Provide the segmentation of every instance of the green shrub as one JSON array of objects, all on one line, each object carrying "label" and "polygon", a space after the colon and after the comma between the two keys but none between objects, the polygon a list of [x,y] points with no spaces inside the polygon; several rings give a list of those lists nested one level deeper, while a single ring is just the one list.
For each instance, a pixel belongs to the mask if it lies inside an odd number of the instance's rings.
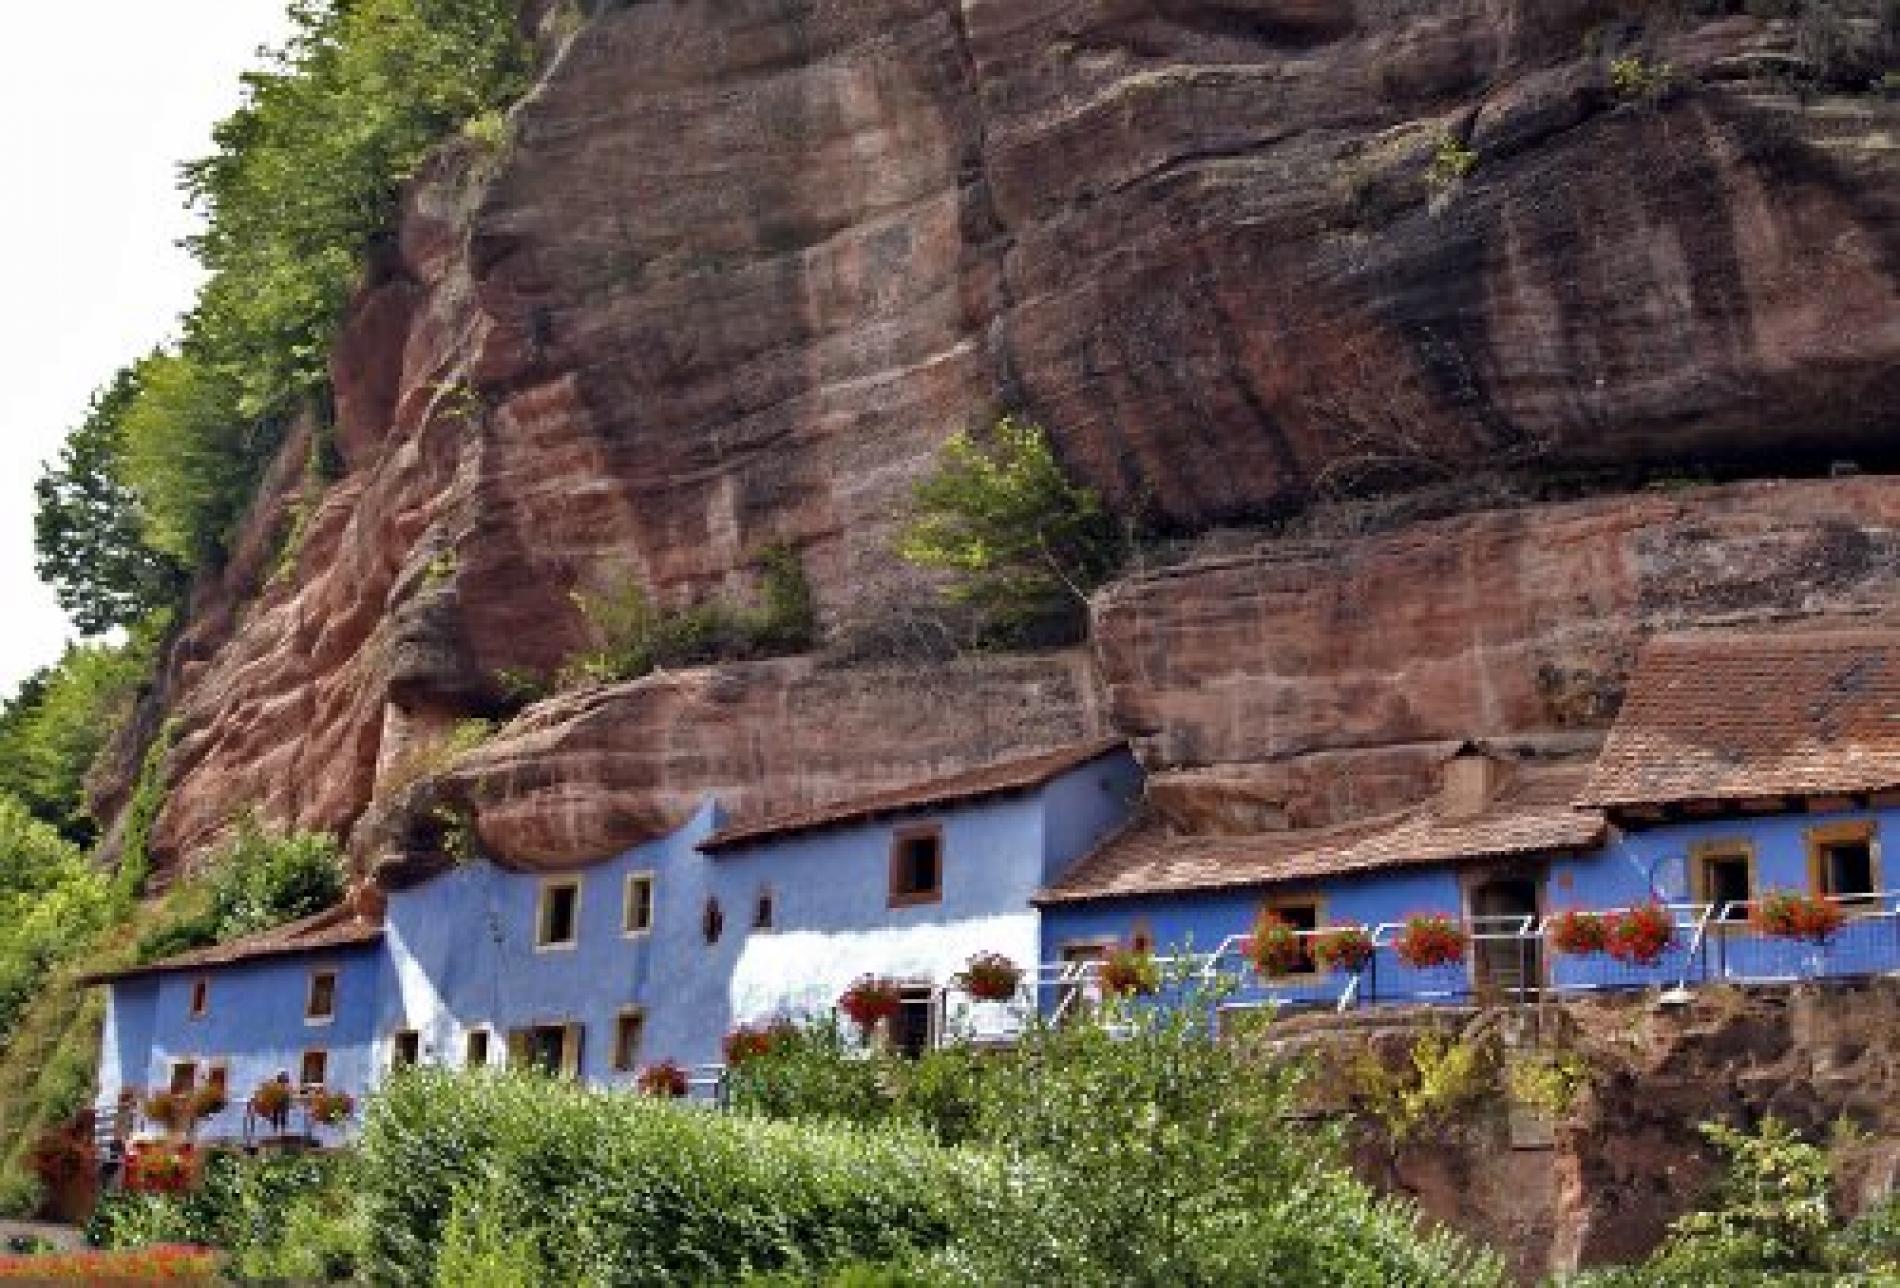
[{"label": "green shrub", "polygon": [[55,666],[43,668],[24,682],[14,698],[0,706],[0,795],[11,795],[77,845],[91,845],[98,833],[85,795],[85,777],[115,729],[126,719],[152,659],[154,637],[149,629],[118,645],[73,645]]},{"label": "green shrub", "polygon": [[314,914],[338,903],[346,889],[346,875],[337,841],[327,834],[297,833],[281,837],[271,836],[251,816],[241,820],[236,834],[213,854],[201,889],[185,896],[178,912],[141,939],[138,959],[150,961],[237,938]]},{"label": "green shrub", "polygon": [[1074,639],[1083,625],[1087,596],[1117,572],[1127,556],[1127,535],[1094,491],[1069,480],[1044,430],[1029,422],[1006,416],[985,434],[956,433],[945,443],[937,468],[916,485],[914,514],[899,540],[899,554],[910,563],[947,575],[946,595],[973,612],[979,638],[1002,643],[1036,643]]},{"label": "green shrub", "polygon": [[1479,159],[1479,155],[1460,138],[1447,132],[1437,138],[1427,178],[1434,186],[1441,189],[1449,189],[1460,183],[1475,170]]},{"label": "green shrub", "polygon": [[520,1254],[518,1236],[530,1240],[542,1281],[621,1283],[731,1282],[748,1271],[815,1270],[852,1260],[885,1261],[948,1241],[977,1169],[969,1155],[939,1149],[910,1134],[722,1117],[693,1108],[522,1075],[476,1077],[418,1070],[396,1079],[369,1109],[362,1153],[362,1180],[370,1237],[368,1273],[380,1282],[419,1282],[445,1266],[510,1266]]}]

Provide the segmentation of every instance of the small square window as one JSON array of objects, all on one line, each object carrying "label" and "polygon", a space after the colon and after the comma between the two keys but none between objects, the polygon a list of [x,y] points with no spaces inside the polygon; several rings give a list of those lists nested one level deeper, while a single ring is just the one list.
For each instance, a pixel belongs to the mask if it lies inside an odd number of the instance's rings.
[{"label": "small square window", "polygon": [[1312,941],[1310,933],[1318,929],[1321,918],[1320,903],[1315,899],[1290,898],[1270,900],[1263,909],[1263,914],[1276,917],[1301,935],[1296,959],[1290,974],[1297,975],[1317,973],[1318,966],[1311,953]]},{"label": "small square window", "polygon": [[654,911],[655,879],[652,873],[629,874],[626,883],[623,922],[623,932],[629,936],[637,936],[649,933],[653,927]]},{"label": "small square window", "polygon": [[631,1072],[639,1067],[641,1047],[644,1035],[644,1012],[637,1010],[621,1012],[616,1021],[613,1052],[613,1069],[619,1072]]},{"label": "small square window", "polygon": [[571,948],[577,944],[580,885],[579,881],[556,881],[543,884],[537,921],[537,949]]},{"label": "small square window", "polygon": [[229,1071],[227,1065],[217,1064],[209,1067],[206,1076],[206,1085],[221,1095],[228,1095],[229,1081]]},{"label": "small square window", "polygon": [[327,1082],[328,1063],[326,1050],[312,1049],[303,1052],[300,1060],[299,1085],[306,1088],[321,1086]]},{"label": "small square window", "polygon": [[306,1021],[318,1023],[328,1022],[335,1018],[337,986],[337,973],[331,969],[313,972],[309,979],[306,1007]]},{"label": "small square window", "polygon": [[1866,896],[1874,893],[1872,849],[1865,840],[1823,845],[1821,869],[1823,894],[1840,897]]},{"label": "small square window", "polygon": [[173,1063],[168,1090],[175,1094],[188,1094],[194,1090],[197,1084],[198,1066],[195,1061],[182,1061]]},{"label": "small square window", "polygon": [[190,999],[190,1016],[195,1019],[205,1017],[209,1012],[210,979],[203,977],[193,980]]},{"label": "small square window", "polygon": [[420,1034],[414,1030],[401,1030],[394,1035],[392,1049],[392,1068],[405,1068],[417,1066],[420,1062]]},{"label": "small square window", "polygon": [[467,1033],[465,1041],[465,1065],[469,1068],[482,1068],[489,1065],[491,1036],[487,1029],[476,1029]]},{"label": "small square window", "polygon": [[940,828],[931,827],[899,832],[893,841],[890,866],[890,905],[895,907],[937,902],[941,900],[943,875],[943,848]]},{"label": "small square window", "polygon": [[1748,906],[1754,897],[1752,860],[1749,851],[1741,846],[1712,848],[1697,853],[1692,890],[1699,902],[1709,904],[1718,918],[1724,921],[1746,921]]}]

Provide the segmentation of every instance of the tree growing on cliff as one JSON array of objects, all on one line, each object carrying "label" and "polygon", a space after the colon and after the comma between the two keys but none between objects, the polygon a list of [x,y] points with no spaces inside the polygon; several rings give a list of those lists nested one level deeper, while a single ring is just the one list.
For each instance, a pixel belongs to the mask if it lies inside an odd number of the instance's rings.
[{"label": "tree growing on cliff", "polygon": [[1006,416],[984,434],[954,434],[944,446],[937,468],[916,485],[914,515],[900,538],[899,553],[912,564],[947,574],[946,595],[973,612],[980,639],[1005,644],[1035,644],[1073,640],[1084,624],[1087,597],[1119,569],[1127,556],[1127,534],[1094,491],[1070,480],[1043,429],[1025,420]]}]

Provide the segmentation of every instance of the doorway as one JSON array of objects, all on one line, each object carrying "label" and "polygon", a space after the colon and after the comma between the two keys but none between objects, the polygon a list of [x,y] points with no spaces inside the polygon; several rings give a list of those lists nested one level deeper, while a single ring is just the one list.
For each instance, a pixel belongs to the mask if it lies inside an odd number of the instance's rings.
[{"label": "doorway", "polygon": [[1473,984],[1480,997],[1495,996],[1523,1001],[1532,999],[1540,989],[1543,977],[1542,944],[1536,937],[1519,933],[1527,918],[1534,920],[1542,915],[1541,881],[1528,876],[1500,876],[1481,879],[1468,887],[1468,916],[1473,932]]}]

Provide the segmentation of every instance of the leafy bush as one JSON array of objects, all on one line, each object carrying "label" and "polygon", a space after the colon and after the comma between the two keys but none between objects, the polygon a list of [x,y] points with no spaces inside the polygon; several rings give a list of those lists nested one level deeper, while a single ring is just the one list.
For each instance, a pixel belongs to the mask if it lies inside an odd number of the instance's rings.
[{"label": "leafy bush", "polygon": [[901,536],[898,552],[910,563],[947,574],[946,595],[974,613],[978,638],[999,643],[1066,642],[1080,633],[1087,596],[1117,572],[1127,556],[1126,535],[1095,492],[1068,479],[1044,430],[1030,422],[1006,416],[985,434],[957,433],[945,443],[937,468],[915,487],[915,514]]},{"label": "leafy bush", "polygon": [[320,912],[336,903],[345,893],[346,880],[338,843],[326,834],[298,833],[283,837],[270,836],[252,817],[242,820],[235,835],[215,853],[208,864],[209,878],[198,893],[196,905],[164,923],[139,943],[140,961],[150,961],[247,935]]},{"label": "leafy bush", "polygon": [[150,662],[153,641],[149,632],[141,632],[122,645],[70,646],[57,664],[40,670],[23,683],[15,697],[0,708],[0,794],[10,794],[78,845],[89,845],[97,836],[84,791],[85,777],[113,731],[128,714]]},{"label": "leafy bush", "polygon": [[518,1267],[526,1240],[541,1281],[612,1283],[731,1282],[749,1271],[816,1270],[852,1260],[885,1261],[948,1241],[979,1171],[976,1159],[907,1133],[771,1123],[522,1075],[472,1077],[422,1069],[398,1077],[370,1108],[363,1145],[361,1185],[371,1237],[367,1272],[378,1281],[411,1283],[477,1266]]},{"label": "leafy bush", "polygon": [[593,648],[570,661],[557,679],[562,687],[571,688],[636,679],[660,668],[701,665],[724,660],[743,660],[797,652],[809,647],[816,639],[817,621],[814,596],[798,556],[788,546],[773,546],[760,558],[760,592],[756,605],[739,605],[717,596],[677,609],[659,609],[642,586],[630,579],[608,587],[576,592],[574,599],[593,636]]},{"label": "leafy bush", "polygon": [[24,1006],[39,991],[49,970],[79,954],[112,919],[114,905],[108,881],[86,863],[81,852],[14,799],[0,795],[0,1038],[11,1032]]}]

